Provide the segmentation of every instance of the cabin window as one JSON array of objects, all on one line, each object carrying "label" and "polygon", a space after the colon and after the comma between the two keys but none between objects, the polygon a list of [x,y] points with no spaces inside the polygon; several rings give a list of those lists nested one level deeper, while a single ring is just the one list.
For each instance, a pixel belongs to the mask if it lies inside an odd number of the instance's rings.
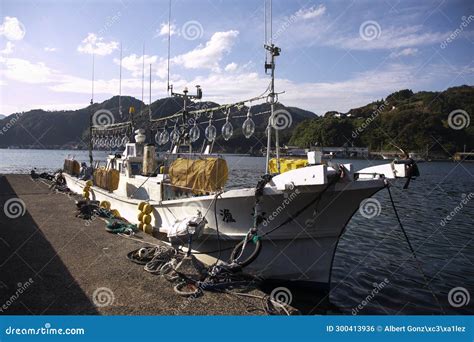
[{"label": "cabin window", "polygon": [[127,146],[127,156],[135,156],[135,146]]}]

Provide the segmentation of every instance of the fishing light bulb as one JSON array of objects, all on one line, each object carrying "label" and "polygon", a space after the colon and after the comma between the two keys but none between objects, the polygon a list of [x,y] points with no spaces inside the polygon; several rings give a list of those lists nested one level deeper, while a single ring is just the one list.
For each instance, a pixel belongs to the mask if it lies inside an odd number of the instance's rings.
[{"label": "fishing light bulb", "polygon": [[160,141],[160,137],[161,133],[158,131],[157,131],[154,137],[154,139],[156,143],[156,144],[161,145]]},{"label": "fishing light bulb", "polygon": [[191,142],[194,142],[198,140],[200,136],[200,131],[198,127],[195,122],[193,127],[190,129],[189,133],[189,137]]},{"label": "fishing light bulb", "polygon": [[117,135],[115,139],[115,145],[116,147],[120,147],[121,145],[121,138]]},{"label": "fishing light bulb", "polygon": [[208,141],[211,142],[215,140],[217,133],[216,127],[213,125],[211,120],[210,120],[208,125],[205,130],[205,136]]},{"label": "fishing light bulb", "polygon": [[173,143],[177,143],[179,141],[180,135],[176,127],[175,126],[170,136],[170,138]]},{"label": "fishing light bulb", "polygon": [[121,141],[122,146],[124,146],[125,148],[126,144],[128,144],[130,140],[129,140],[128,136],[124,136]]},{"label": "fishing light bulb", "polygon": [[247,139],[251,137],[254,133],[255,131],[255,124],[251,116],[250,107],[247,114],[247,118],[244,122],[242,126],[242,130],[244,135]]},{"label": "fishing light bulb", "polygon": [[227,114],[226,121],[226,122],[222,127],[221,131],[224,139],[227,141],[230,139],[233,134],[233,127],[231,123],[230,124],[229,119],[230,109]]},{"label": "fishing light bulb", "polygon": [[[170,139],[170,136],[167,130],[165,128],[159,135],[158,144],[160,145],[164,145],[168,143]],[[158,136],[158,133],[157,134]]]}]

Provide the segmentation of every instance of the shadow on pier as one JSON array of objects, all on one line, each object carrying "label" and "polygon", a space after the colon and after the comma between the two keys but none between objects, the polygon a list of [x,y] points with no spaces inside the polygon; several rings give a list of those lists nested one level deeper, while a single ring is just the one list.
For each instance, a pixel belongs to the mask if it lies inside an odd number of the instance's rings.
[{"label": "shadow on pier", "polygon": [[[59,224],[57,215],[61,214],[61,209],[47,204],[47,196],[51,196],[46,186],[39,186],[24,176],[20,179],[13,176],[8,178],[0,174],[0,315],[15,315],[44,314],[48,315],[75,314],[97,314],[95,306],[77,283],[42,230],[43,226],[48,226],[48,234],[53,234],[60,229],[64,230],[69,228]],[[33,219],[29,210],[45,204],[45,208],[35,208],[40,210],[40,214],[35,216],[38,222]],[[15,180],[15,191],[8,179]],[[67,240],[60,244],[67,249]],[[63,232],[57,236],[64,236]]]}]

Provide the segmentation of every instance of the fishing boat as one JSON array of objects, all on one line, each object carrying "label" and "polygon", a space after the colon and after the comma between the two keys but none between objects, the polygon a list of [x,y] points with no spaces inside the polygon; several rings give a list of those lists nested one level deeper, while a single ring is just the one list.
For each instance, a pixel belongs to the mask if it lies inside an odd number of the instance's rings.
[{"label": "fishing boat", "polygon": [[[369,212],[377,210],[368,199],[387,185],[388,180],[417,176],[416,165],[409,159],[355,170],[352,164],[340,164],[324,161],[322,152],[309,151],[304,159],[282,158],[280,154],[279,131],[285,128],[280,125],[290,113],[275,109],[279,99],[275,87],[275,60],[282,50],[273,44],[265,44],[268,60],[265,61],[265,72],[270,74],[270,85],[264,95],[226,105],[188,111],[188,102],[202,99],[202,90],[198,85],[196,95],[190,95],[188,89],[176,94],[170,85],[168,89],[174,97],[183,100],[183,110],[170,116],[153,119],[150,111],[141,111],[150,115],[146,120],[138,120],[133,109],[129,111],[130,121],[111,125],[94,125],[91,112],[90,143],[90,167],[94,167],[92,180],[79,172],[79,164],[72,160],[65,160],[64,175],[68,187],[88,200],[99,201],[130,222],[139,226],[142,230],[167,243],[181,246],[203,261],[209,263],[217,262],[240,266],[248,273],[266,279],[309,283],[320,288],[329,289],[332,265],[338,242],[352,216],[360,209]],[[268,115],[266,157],[266,161],[261,180],[253,186],[227,190],[228,169],[225,157],[212,152],[217,133],[213,121],[226,120],[221,130],[224,140],[228,140],[232,133],[232,110],[248,105],[249,111],[241,129],[248,139],[256,129],[251,115]],[[122,146],[123,152],[108,155],[106,166],[99,168],[92,160],[92,147],[108,145]],[[250,113],[251,104],[262,100],[270,105],[270,112]],[[204,144],[201,148],[195,147],[200,135],[202,123],[206,126]],[[169,146],[166,153],[155,153],[156,146]],[[170,122],[173,129],[168,133]]]}]

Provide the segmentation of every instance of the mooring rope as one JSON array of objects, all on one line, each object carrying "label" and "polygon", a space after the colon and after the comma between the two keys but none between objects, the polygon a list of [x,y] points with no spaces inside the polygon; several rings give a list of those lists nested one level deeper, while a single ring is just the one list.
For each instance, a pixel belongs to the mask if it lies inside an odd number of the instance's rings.
[{"label": "mooring rope", "polygon": [[416,255],[416,253],[410,241],[407,233],[402,223],[400,218],[394,201],[390,190],[390,186],[387,181],[386,187],[388,191],[389,197],[396,217],[402,232],[403,232],[406,241],[420,273],[424,277],[425,286],[428,288],[436,302],[443,315],[445,312],[437,297],[429,283],[426,275],[419,260]]}]

